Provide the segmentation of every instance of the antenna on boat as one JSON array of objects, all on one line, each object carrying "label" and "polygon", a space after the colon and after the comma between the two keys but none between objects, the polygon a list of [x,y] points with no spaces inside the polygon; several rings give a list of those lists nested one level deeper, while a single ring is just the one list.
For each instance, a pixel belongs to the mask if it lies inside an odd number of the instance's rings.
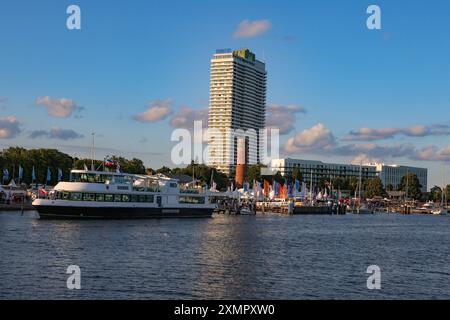
[{"label": "antenna on boat", "polygon": [[95,171],[94,165],[95,149],[95,133],[92,133],[92,141],[91,158],[91,170],[94,171]]}]

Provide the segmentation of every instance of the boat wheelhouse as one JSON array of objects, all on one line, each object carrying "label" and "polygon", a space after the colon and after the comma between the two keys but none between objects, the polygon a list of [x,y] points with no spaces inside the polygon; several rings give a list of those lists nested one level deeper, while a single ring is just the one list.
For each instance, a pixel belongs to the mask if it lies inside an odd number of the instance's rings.
[{"label": "boat wheelhouse", "polygon": [[151,176],[102,171],[72,170],[69,182],[59,182],[47,197],[34,200],[33,205],[39,213],[40,218],[131,218],[194,217],[210,217],[216,207],[216,203],[211,203],[209,191],[196,188],[191,185],[182,185],[175,179],[168,178],[162,175]]}]

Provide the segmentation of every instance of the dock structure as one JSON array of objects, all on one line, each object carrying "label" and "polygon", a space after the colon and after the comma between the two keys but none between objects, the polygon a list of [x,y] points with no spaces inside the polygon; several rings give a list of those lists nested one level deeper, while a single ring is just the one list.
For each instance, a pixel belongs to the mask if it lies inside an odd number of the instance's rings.
[{"label": "dock structure", "polygon": [[236,197],[222,197],[217,202],[217,206],[216,213],[223,214],[239,214],[242,208],[252,207],[255,213],[261,214],[272,213],[291,215],[323,215],[342,214],[346,214],[346,206],[342,204],[334,204],[330,205],[326,204],[318,205],[310,205],[302,203],[295,203],[292,201],[257,201],[256,204],[253,200],[234,198]]},{"label": "dock structure", "polygon": [[297,215],[298,214],[308,215],[327,214],[345,214],[346,210],[345,206],[341,205],[328,205],[316,206],[295,204],[292,202],[285,201],[287,202],[258,202],[256,208],[257,208],[257,212],[266,213],[270,212],[274,213],[291,214]]}]

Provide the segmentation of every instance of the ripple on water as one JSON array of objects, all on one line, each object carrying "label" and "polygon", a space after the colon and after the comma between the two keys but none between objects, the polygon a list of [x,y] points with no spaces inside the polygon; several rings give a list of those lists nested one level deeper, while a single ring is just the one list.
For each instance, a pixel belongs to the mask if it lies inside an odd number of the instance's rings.
[{"label": "ripple on water", "polygon": [[[120,298],[131,299],[314,299],[322,298],[333,299],[433,298],[450,299],[449,235],[450,219],[427,216],[375,215],[371,216],[291,216],[269,215],[252,217],[244,216],[216,216],[211,219],[188,219],[105,221],[55,221],[37,220],[33,214],[10,213],[0,213],[0,298],[11,299],[89,299],[93,298],[112,299]],[[372,292],[366,288],[366,268],[372,264],[380,265],[382,273],[382,290]],[[82,272],[82,290],[66,290],[66,267],[72,264],[80,265]]]}]

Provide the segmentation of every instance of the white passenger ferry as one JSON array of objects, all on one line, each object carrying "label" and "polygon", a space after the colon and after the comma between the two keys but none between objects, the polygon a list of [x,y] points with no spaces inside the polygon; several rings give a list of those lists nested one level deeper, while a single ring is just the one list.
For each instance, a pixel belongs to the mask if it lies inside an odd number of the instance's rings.
[{"label": "white passenger ferry", "polygon": [[210,217],[217,205],[210,202],[210,195],[208,191],[180,186],[178,180],[168,178],[160,175],[154,176],[138,175],[112,172],[79,170],[71,170],[70,182],[59,182],[46,198],[35,199],[32,204],[39,214],[40,218],[107,218],[111,219],[132,218],[194,217]]}]

